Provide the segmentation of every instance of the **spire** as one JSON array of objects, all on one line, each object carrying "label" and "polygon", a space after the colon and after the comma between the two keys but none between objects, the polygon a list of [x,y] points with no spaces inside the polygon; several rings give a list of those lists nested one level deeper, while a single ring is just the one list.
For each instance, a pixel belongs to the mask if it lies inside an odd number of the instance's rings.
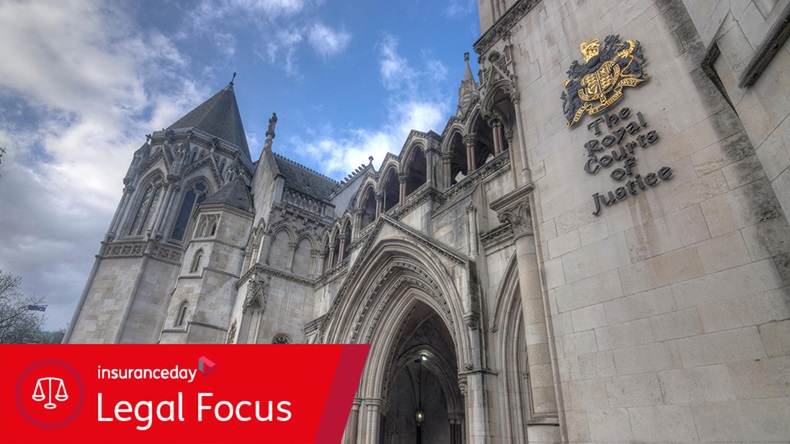
[{"label": "spire", "polygon": [[168,129],[177,129],[196,128],[238,146],[243,155],[249,160],[250,154],[233,87],[233,79],[226,87],[168,127]]},{"label": "spire", "polygon": [[476,83],[469,63],[470,57],[468,52],[464,53],[465,67],[464,76],[459,89],[459,99],[458,103],[457,116],[461,117],[467,113],[471,106],[479,96],[479,91]]},{"label": "spire", "polygon": [[467,82],[470,81],[474,82],[474,78],[469,64],[470,56],[469,52],[465,52],[467,53],[464,53],[464,59],[466,64],[463,82]]}]

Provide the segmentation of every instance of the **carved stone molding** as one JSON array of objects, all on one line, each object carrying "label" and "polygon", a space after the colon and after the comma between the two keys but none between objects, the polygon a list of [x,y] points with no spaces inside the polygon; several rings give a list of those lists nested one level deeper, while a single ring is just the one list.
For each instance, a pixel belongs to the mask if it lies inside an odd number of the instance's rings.
[{"label": "carved stone molding", "polygon": [[508,11],[476,41],[473,48],[476,54],[482,55],[502,38],[509,35],[510,29],[518,23],[523,16],[524,16],[538,4],[541,0],[520,0],[515,3]]},{"label": "carved stone molding", "polygon": [[511,192],[491,203],[490,207],[497,213],[500,222],[510,224],[515,240],[523,236],[533,234],[533,228],[530,207],[529,197],[533,190],[533,186],[528,184]]}]

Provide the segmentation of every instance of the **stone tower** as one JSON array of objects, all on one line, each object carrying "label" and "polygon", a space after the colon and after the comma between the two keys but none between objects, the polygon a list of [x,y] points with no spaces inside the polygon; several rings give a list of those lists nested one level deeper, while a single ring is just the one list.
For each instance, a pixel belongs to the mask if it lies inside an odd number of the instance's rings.
[{"label": "stone tower", "polygon": [[[239,220],[250,219],[251,203],[247,187],[252,175],[253,167],[232,83],[165,129],[154,132],[136,152],[124,180],[123,196],[103,242],[65,338],[67,342],[138,343],[158,342],[160,333],[171,342],[207,341],[206,332],[216,331],[217,323],[225,329],[228,321],[220,318],[222,311],[213,308],[222,301],[210,299],[215,295],[232,293],[200,290],[200,286],[223,287],[223,272],[237,274],[242,256],[238,244],[232,241],[216,246],[216,234],[227,230]],[[173,333],[173,329],[182,325],[188,314],[201,324],[191,335]],[[197,241],[185,249],[185,243],[196,224],[200,231]],[[236,235],[243,244],[247,237],[242,230]],[[214,315],[206,315],[208,306]],[[201,212],[194,211],[199,204]]]}]

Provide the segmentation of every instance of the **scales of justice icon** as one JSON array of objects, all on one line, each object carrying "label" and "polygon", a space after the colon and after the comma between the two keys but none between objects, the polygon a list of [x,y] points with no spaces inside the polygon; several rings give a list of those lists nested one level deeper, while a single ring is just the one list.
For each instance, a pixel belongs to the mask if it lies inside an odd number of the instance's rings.
[{"label": "scales of justice icon", "polygon": [[68,398],[64,382],[61,378],[49,377],[44,377],[37,380],[32,399],[35,401],[40,402],[46,399],[48,401],[43,405],[47,409],[54,409],[58,406],[52,402],[53,384],[56,384],[56,392],[54,398],[60,402],[66,401]]}]

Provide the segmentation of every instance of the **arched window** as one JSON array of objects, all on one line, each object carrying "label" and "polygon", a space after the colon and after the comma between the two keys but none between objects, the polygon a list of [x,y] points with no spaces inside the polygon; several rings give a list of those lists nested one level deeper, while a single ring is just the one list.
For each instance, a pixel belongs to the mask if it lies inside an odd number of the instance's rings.
[{"label": "arched window", "polygon": [[408,177],[406,183],[406,196],[410,195],[426,182],[427,178],[427,168],[426,159],[422,149],[419,147],[415,147],[412,154],[410,163],[406,169],[408,172]]},{"label": "arched window", "polygon": [[273,344],[288,344],[290,343],[290,339],[287,334],[280,333],[276,335],[275,335],[272,341]]},{"label": "arched window", "polygon": [[376,214],[376,205],[374,189],[373,189],[372,185],[365,190],[363,199],[361,202],[360,226],[358,228],[363,229],[375,220]]},{"label": "arched window", "polygon": [[130,226],[129,235],[138,235],[143,234],[152,226],[160,201],[163,189],[163,185],[161,177],[155,177],[145,189]]},{"label": "arched window", "polygon": [[398,204],[400,197],[399,198],[400,187],[397,173],[395,168],[390,168],[385,174],[385,178],[382,184],[384,192],[384,198],[382,212],[386,212]]},{"label": "arched window", "polygon": [[192,211],[196,204],[200,204],[206,199],[208,192],[208,188],[204,181],[197,181],[191,185],[189,189],[185,193],[171,237],[177,240],[182,240]]},{"label": "arched window", "polygon": [[177,327],[183,326],[186,320],[186,316],[188,308],[188,304],[187,301],[183,301],[180,305],[177,314],[175,325]]},{"label": "arched window", "polygon": [[195,253],[192,263],[190,267],[190,273],[192,273],[197,272],[200,267],[203,255],[203,251],[204,250],[200,249]]}]

